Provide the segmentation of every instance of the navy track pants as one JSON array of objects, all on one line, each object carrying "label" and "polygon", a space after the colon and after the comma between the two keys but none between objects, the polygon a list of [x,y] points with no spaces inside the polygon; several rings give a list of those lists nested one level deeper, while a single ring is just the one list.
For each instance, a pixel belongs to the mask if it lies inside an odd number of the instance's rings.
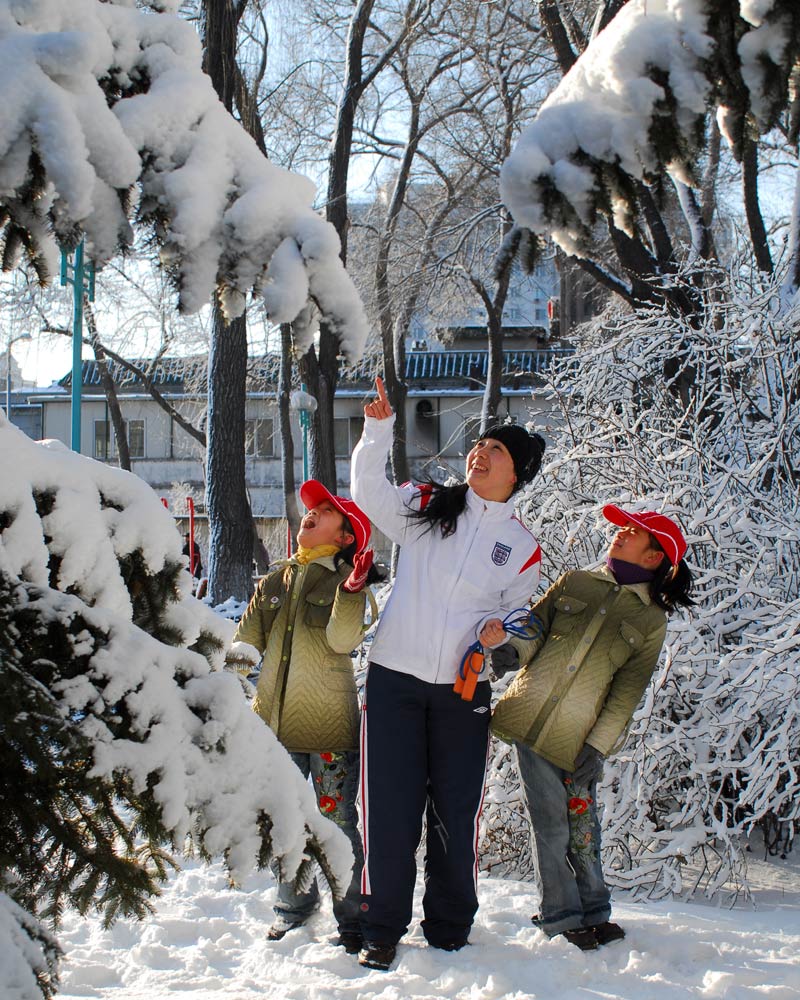
[{"label": "navy track pants", "polygon": [[405,934],[411,919],[416,870],[415,855],[421,837],[423,814],[427,814],[423,932],[430,945],[441,946],[466,943],[477,907],[478,826],[483,798],[488,750],[491,691],[489,681],[478,683],[472,702],[463,701],[448,684],[433,684],[371,662],[368,673],[362,717],[362,766],[360,800],[365,860],[362,878],[361,924],[366,941],[393,945]]}]

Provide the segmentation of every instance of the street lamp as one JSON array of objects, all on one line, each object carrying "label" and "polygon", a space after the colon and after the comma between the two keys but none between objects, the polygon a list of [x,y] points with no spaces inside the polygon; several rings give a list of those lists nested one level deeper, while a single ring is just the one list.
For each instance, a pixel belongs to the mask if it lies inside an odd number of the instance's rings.
[{"label": "street lamp", "polygon": [[300,390],[296,390],[290,394],[290,408],[299,413],[299,419],[302,432],[303,460],[303,482],[307,481],[309,477],[308,462],[308,430],[310,426],[311,415],[317,410],[318,404],[316,398],[311,394],[307,392],[305,384],[301,384]]},{"label": "street lamp", "polygon": [[23,333],[14,337],[10,337],[7,342],[6,355],[6,415],[8,420],[11,421],[11,346],[16,342],[25,340],[29,341],[32,339],[30,333]]}]

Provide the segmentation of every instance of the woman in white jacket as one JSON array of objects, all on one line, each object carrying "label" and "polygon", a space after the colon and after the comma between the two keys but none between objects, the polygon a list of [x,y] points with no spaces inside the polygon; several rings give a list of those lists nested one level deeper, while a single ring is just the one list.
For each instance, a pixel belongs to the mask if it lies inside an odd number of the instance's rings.
[{"label": "woman in white jacket", "polygon": [[416,868],[415,857],[427,808],[427,833],[423,933],[431,946],[455,951],[466,944],[477,907],[477,842],[488,749],[490,684],[481,679],[470,702],[452,691],[461,659],[487,622],[529,604],[539,581],[540,550],[537,541],[515,516],[512,494],[535,476],[541,462],[545,441],[514,424],[497,425],[485,433],[466,458],[466,483],[457,487],[435,484],[392,486],[384,475],[395,419],[381,380],[376,380],[377,398],[365,407],[365,428],[352,458],[351,491],[354,500],[389,539],[401,546],[396,578],[372,644],[362,719],[361,805],[365,861],[363,869],[361,915],[364,944],[358,961],[372,968],[388,969],[411,919]]}]

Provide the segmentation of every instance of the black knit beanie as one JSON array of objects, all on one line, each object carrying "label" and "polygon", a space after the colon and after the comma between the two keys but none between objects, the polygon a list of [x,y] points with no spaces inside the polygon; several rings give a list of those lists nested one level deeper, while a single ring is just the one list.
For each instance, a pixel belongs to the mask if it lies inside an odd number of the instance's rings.
[{"label": "black knit beanie", "polygon": [[545,448],[545,440],[537,433],[530,434],[519,424],[506,423],[495,425],[481,434],[481,439],[489,438],[500,441],[507,449],[513,461],[516,478],[514,492],[534,479],[540,467]]}]

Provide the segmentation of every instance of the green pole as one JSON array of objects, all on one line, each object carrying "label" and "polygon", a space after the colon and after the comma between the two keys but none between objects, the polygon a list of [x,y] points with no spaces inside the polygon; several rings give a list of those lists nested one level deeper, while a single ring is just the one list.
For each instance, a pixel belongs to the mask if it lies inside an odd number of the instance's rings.
[{"label": "green pole", "polygon": [[72,282],[74,303],[73,318],[71,409],[71,448],[79,454],[81,450],[81,403],[82,381],[82,338],[84,275],[83,260],[83,240],[75,250]]},{"label": "green pole", "polygon": [[[307,481],[309,477],[308,466],[308,442],[309,412],[304,409],[300,411],[300,420],[302,431],[303,457],[303,482]],[[304,383],[301,383],[301,391],[306,393],[306,387]]]},{"label": "green pole", "polygon": [[85,265],[84,254],[84,244],[82,240],[76,248],[72,265],[67,251],[62,250],[61,269],[61,285],[65,286],[69,284],[73,286],[73,336],[71,403],[71,448],[77,452],[81,452],[81,416],[83,298],[86,293],[90,301],[94,301],[94,268],[91,262]]}]

